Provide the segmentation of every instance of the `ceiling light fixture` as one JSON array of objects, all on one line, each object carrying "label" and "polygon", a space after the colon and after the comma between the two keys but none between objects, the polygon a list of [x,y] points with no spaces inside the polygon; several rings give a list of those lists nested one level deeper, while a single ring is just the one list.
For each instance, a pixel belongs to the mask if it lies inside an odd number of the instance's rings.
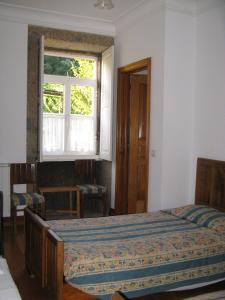
[{"label": "ceiling light fixture", "polygon": [[102,9],[106,8],[108,9],[112,9],[114,6],[112,2],[112,0],[97,0],[95,4],[94,5],[94,6],[99,8]]}]

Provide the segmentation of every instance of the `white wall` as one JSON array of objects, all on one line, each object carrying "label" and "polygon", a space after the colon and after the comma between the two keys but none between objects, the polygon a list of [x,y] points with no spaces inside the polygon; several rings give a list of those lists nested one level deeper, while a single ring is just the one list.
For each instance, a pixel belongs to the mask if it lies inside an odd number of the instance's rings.
[{"label": "white wall", "polygon": [[0,88],[1,92],[0,105],[0,139],[1,143],[0,148],[0,163],[7,162],[22,162],[26,160],[26,104],[27,82],[27,25],[0,20],[0,37],[1,41],[0,52]]},{"label": "white wall", "polygon": [[155,149],[156,157],[150,157],[150,170],[149,189],[148,210],[154,210],[182,205],[190,202],[190,170],[193,148],[193,129],[194,87],[195,55],[195,19],[192,13],[188,9],[188,12],[162,6],[158,6],[158,10],[154,7],[153,14],[145,8],[145,13],[139,18],[138,22],[131,22],[127,26],[116,28],[117,58],[117,67],[119,67],[146,57],[152,57],[151,121],[150,142],[150,151]]},{"label": "white wall", "polygon": [[223,5],[199,14],[197,22],[197,64],[196,117],[196,126],[195,130],[196,134],[195,138],[196,150],[196,157],[199,156],[217,159],[225,160],[225,1],[223,1]]},{"label": "white wall", "polygon": [[162,112],[163,90],[163,82],[164,50],[164,10],[156,10],[152,13],[145,10],[142,13],[136,21],[132,20],[124,25],[123,20],[117,24],[116,31],[116,68],[151,56],[152,62],[151,98],[151,109],[150,148],[155,150],[156,156],[154,157],[150,157],[150,164],[149,169],[150,173],[149,180],[149,200],[148,210],[158,210],[161,206],[160,200],[161,172],[161,154],[162,132]]},{"label": "white wall", "polygon": [[195,18],[192,14],[186,13],[186,14],[171,10],[167,10],[166,14],[165,29],[165,44],[164,77],[163,121],[162,168],[162,190],[161,199],[163,208],[174,207],[187,204],[191,201],[190,196],[190,175],[193,145],[194,99],[195,65]]},{"label": "white wall", "polygon": [[196,84],[195,107],[194,150],[193,156],[192,183],[191,187],[192,197],[194,199],[195,185],[195,172],[197,157],[201,157],[214,159],[225,160],[225,73],[225,0],[204,1],[199,1],[197,24],[197,30],[196,45],[197,49],[196,54]]},{"label": "white wall", "polygon": [[26,161],[26,111],[27,77],[27,25],[0,20],[0,38],[1,42],[0,51],[0,89],[1,93],[0,102],[0,188],[3,192],[4,206],[4,216],[10,216],[10,197],[9,174],[9,168],[7,163],[14,162],[22,162]]}]

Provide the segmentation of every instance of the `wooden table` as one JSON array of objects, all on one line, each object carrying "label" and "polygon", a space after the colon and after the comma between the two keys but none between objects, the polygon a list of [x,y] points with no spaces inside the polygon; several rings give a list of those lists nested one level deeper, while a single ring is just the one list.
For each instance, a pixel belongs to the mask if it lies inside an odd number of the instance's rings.
[{"label": "wooden table", "polygon": [[[78,218],[80,218],[80,191],[79,187],[75,186],[50,186],[46,187],[39,187],[39,190],[40,194],[44,196],[44,193],[48,193],[65,192],[69,192],[69,208],[70,206],[69,212],[77,215]],[[76,209],[73,209],[72,202],[72,193],[75,192],[76,194]]]}]

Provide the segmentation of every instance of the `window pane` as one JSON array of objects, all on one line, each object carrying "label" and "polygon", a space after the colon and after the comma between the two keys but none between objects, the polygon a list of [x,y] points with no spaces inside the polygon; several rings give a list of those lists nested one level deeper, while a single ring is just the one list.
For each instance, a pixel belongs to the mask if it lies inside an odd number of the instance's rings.
[{"label": "window pane", "polygon": [[93,106],[94,92],[94,88],[90,86],[78,86],[72,85],[71,88],[71,114],[88,115],[92,115]]},{"label": "window pane", "polygon": [[87,58],[81,58],[73,57],[75,58],[63,57],[53,56],[49,55],[45,55],[44,58],[44,73],[46,74],[53,75],[57,75],[73,77],[81,78],[94,79],[96,78],[96,61],[95,59]]},{"label": "window pane", "polygon": [[44,55],[44,74],[54,75],[69,76],[73,76],[73,73],[71,69],[72,65],[72,59],[70,58],[53,56],[49,55]]},{"label": "window pane", "polygon": [[80,58],[76,58],[75,60],[74,58],[72,70],[74,75],[72,76],[76,77],[81,78],[95,79],[96,75],[96,61],[92,59]]},{"label": "window pane", "polygon": [[43,112],[46,113],[63,113],[64,93],[64,85],[62,84],[44,83],[43,88]]}]

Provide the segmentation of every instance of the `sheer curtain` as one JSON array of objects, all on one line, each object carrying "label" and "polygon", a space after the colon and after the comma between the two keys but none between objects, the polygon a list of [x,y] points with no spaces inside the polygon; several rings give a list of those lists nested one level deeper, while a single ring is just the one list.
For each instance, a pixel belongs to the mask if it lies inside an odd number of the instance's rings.
[{"label": "sheer curtain", "polygon": [[65,120],[63,115],[55,114],[56,115],[44,113],[43,116],[43,153],[44,155],[57,154],[62,154],[64,151],[64,144]]},{"label": "sheer curtain", "polygon": [[95,154],[96,152],[96,136],[95,132],[94,119],[93,117],[81,116],[70,116],[69,121],[70,131],[69,129],[68,146],[68,151],[71,152],[75,152],[79,154]]},{"label": "sheer curtain", "polygon": [[43,154],[47,156],[54,155],[76,154],[79,155],[94,155],[96,150],[96,139],[94,119],[92,116],[76,116],[72,115],[68,116],[56,114],[51,114],[43,113]]}]

